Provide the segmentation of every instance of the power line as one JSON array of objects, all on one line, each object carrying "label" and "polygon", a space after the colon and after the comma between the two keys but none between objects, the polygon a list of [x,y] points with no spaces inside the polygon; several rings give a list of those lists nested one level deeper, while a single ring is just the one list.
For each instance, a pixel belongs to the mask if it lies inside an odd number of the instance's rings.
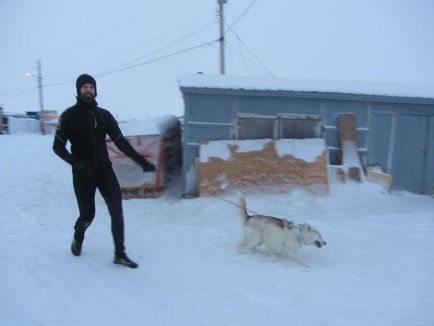
[{"label": "power line", "polygon": [[238,72],[237,66],[237,62],[241,61],[241,63],[243,67],[243,74],[248,74],[248,65],[246,61],[246,59],[243,54],[238,52],[234,49],[231,46],[229,42],[226,42],[226,47],[230,56],[230,58],[234,58],[232,60],[232,69],[233,73],[237,74]]},{"label": "power line", "polygon": [[161,47],[142,56],[126,63],[116,66],[110,69],[111,70],[116,70],[122,68],[126,66],[129,66],[139,61],[149,57],[155,54],[162,52],[162,51],[182,42],[183,41],[197,34],[215,24],[217,23],[215,22],[211,22],[188,34],[172,42]]},{"label": "power line", "polygon": [[[120,67],[116,69],[112,69],[101,73],[95,74],[95,77],[101,77],[116,73],[122,72],[128,70],[129,70],[148,64],[159,61],[181,54],[192,51],[201,47],[211,46],[218,42],[218,38],[217,40],[208,41],[191,47],[180,50],[152,59],[129,65],[124,67]],[[67,84],[74,82],[75,79],[69,79],[62,82],[47,84],[43,86],[46,87],[57,86]]]},{"label": "power line", "polygon": [[208,41],[195,46],[180,50],[169,54],[145,61],[122,68],[117,69],[110,71],[105,72],[98,74],[95,75],[95,77],[100,77],[120,72],[133,69],[138,67],[141,66],[155,62],[184,53],[189,52],[198,48],[206,46],[211,46],[219,41],[218,39],[216,40]]},{"label": "power line", "polygon": [[24,94],[28,93],[38,88],[36,86],[32,86],[28,85],[22,91],[16,92],[12,92],[11,94],[1,95],[2,99],[10,99],[14,98],[19,97]]},{"label": "power line", "polygon": [[[215,24],[217,22],[213,22],[207,24],[192,32],[145,55],[123,64],[114,67],[110,69],[95,75],[97,77],[105,76],[136,68],[141,66],[159,61],[197,49],[206,46],[211,46],[220,41],[218,40],[220,39],[208,41],[188,48],[183,49],[155,58],[142,61],[146,58],[163,51],[197,34]],[[250,54],[256,61],[256,67],[272,76],[275,76],[248,47],[241,39],[237,33],[231,28],[234,26],[251,10],[258,0],[254,0],[232,24],[231,26],[224,22],[228,28],[237,38],[239,42]],[[52,79],[44,78],[44,80],[49,80],[55,82],[45,84],[45,87],[49,87],[62,85],[72,83],[76,79]],[[239,57],[242,57],[232,49],[230,50]]]},{"label": "power line", "polygon": [[[10,96],[3,97],[2,96],[0,101],[2,102],[7,110],[11,109],[11,105],[10,105],[6,102],[8,102],[13,99],[15,109],[16,108],[21,107],[24,103],[28,103],[27,102],[31,97],[35,96],[37,90],[37,86],[32,86],[32,88]],[[5,100],[4,102],[2,101]]]},{"label": "power line", "polygon": [[150,8],[146,8],[142,10],[131,18],[116,26],[106,32],[104,32],[104,35],[109,35],[133,23],[144,16],[148,16],[152,14],[154,12],[158,10],[169,2],[173,1],[171,0],[165,0],[155,5]]},{"label": "power line", "polygon": [[237,50],[228,43],[226,45],[228,50],[237,57],[244,63],[244,67],[246,70],[247,66],[247,65],[259,72],[266,75],[269,75],[269,71],[265,69],[254,60],[244,56],[244,55]]},{"label": "power line", "polygon": [[[190,22],[181,26],[178,27],[178,26],[172,29],[162,33],[163,34],[156,35],[148,39],[145,39],[140,41],[123,47],[124,48],[115,52],[116,53],[123,53],[127,51],[130,51],[130,49],[136,49],[143,44],[152,42],[156,40],[160,40],[169,37],[175,33],[179,33],[187,27],[189,28],[192,25],[197,25],[197,21],[196,19],[193,23],[193,24]],[[216,23],[215,21],[214,21],[203,27],[199,28],[199,32],[200,31]],[[195,31],[191,32],[195,34]]]},{"label": "power line", "polygon": [[259,0],[253,0],[251,4],[242,12],[238,18],[234,20],[235,21],[231,24],[230,28],[235,26],[235,25],[239,23],[239,22],[253,7],[257,2]]},{"label": "power line", "polygon": [[[70,49],[79,50],[85,47],[88,49],[90,44],[91,45],[95,46],[96,43],[100,42],[107,37],[112,38],[115,33],[127,26],[137,21],[141,18],[151,15],[156,11],[163,7],[169,2],[174,0],[165,0],[157,4],[141,10],[132,17],[106,30],[102,31],[96,34],[94,32],[91,37],[83,40],[79,43],[73,46],[68,50],[67,48],[66,51],[70,51]],[[66,50],[58,52],[58,53],[62,53]]]},{"label": "power line", "polygon": [[274,76],[270,69],[267,68],[262,62],[253,52],[241,39],[239,35],[233,30],[231,26],[230,26],[225,22],[228,27],[229,30],[235,35],[237,39],[244,47],[255,59],[259,64],[270,76]]},{"label": "power line", "polygon": [[22,89],[28,88],[29,86],[28,82],[24,83],[26,84],[22,84],[19,86],[17,86],[4,91],[0,92],[0,96],[6,95],[4,96],[6,96],[10,93],[14,93]]},{"label": "power line", "polygon": [[61,82],[57,82],[46,84],[44,84],[44,87],[58,86],[63,85],[69,84],[75,82],[75,78],[70,78],[72,79],[65,79],[65,80]]},{"label": "power line", "polygon": [[[94,76],[103,76],[135,68],[137,66],[162,60],[169,57],[189,51],[208,44],[212,45],[211,43],[216,41],[209,41],[202,44],[185,49],[160,57],[144,62],[139,62],[142,60],[160,52],[182,42],[187,39],[197,34],[215,24],[217,23],[214,21],[203,26],[174,41],[144,55],[129,62],[118,65],[107,70]],[[58,79],[57,78],[58,82],[49,83],[44,85],[45,87],[58,86],[72,83],[75,79],[71,79]],[[44,78],[44,80],[49,80],[56,81],[56,79],[50,79]]]}]

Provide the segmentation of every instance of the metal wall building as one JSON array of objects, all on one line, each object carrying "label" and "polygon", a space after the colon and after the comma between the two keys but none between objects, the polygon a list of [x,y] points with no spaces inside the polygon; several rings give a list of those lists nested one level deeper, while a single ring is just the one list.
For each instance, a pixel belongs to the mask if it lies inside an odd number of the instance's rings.
[{"label": "metal wall building", "polygon": [[339,164],[340,160],[337,115],[344,113],[355,113],[357,126],[358,151],[363,166],[377,165],[382,167],[383,171],[393,176],[393,189],[410,191],[416,193],[434,193],[434,88],[387,84],[294,80],[197,74],[181,76],[178,81],[183,95],[185,108],[183,140],[183,161],[184,195],[197,195],[197,185],[195,160],[198,156],[200,142],[206,140],[248,139],[259,138],[305,138],[320,137],[325,139],[329,150],[330,164]]}]

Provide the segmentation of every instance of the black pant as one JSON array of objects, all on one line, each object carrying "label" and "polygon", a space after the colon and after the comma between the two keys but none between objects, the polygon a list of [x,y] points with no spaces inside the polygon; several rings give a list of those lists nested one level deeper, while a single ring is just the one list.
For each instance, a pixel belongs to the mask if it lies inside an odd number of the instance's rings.
[{"label": "black pant", "polygon": [[111,219],[111,226],[115,249],[115,255],[118,256],[124,254],[124,227],[121,192],[119,184],[115,174],[111,166],[97,171],[92,176],[88,177],[73,175],[73,185],[79,209],[80,215],[75,224],[75,230],[74,237],[79,240],[83,240],[86,229],[92,222],[95,216],[95,193],[98,188],[107,205]]}]

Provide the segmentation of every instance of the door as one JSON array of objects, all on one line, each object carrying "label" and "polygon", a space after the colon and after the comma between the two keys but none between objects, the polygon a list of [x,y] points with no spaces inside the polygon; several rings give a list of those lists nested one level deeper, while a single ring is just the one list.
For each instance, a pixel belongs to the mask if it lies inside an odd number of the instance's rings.
[{"label": "door", "polygon": [[429,123],[427,135],[428,135],[427,140],[427,150],[426,161],[425,172],[424,185],[424,189],[423,193],[428,194],[434,194],[434,116],[429,116]]},{"label": "door", "polygon": [[393,178],[393,188],[399,190],[405,190],[416,193],[425,193],[425,187],[424,183],[427,151],[427,137],[429,117],[422,115],[398,115],[397,120],[393,158],[392,172]]},{"label": "door", "polygon": [[395,139],[396,119],[396,114],[392,112],[379,112],[373,111],[372,134],[372,138],[370,142],[370,149],[369,164],[382,167],[383,171],[392,175],[393,157]]}]

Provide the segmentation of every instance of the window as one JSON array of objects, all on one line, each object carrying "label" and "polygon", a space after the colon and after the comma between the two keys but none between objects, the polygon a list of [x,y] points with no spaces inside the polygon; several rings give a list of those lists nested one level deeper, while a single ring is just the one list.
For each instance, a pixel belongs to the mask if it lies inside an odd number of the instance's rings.
[{"label": "window", "polygon": [[251,139],[276,138],[277,132],[276,125],[277,118],[276,116],[260,115],[256,115],[240,114],[237,118],[237,122],[238,126],[237,131],[237,139]]},{"label": "window", "polygon": [[321,138],[322,124],[322,117],[315,115],[282,114],[276,115],[242,114],[238,114],[237,118],[236,139],[257,139],[270,138],[274,139],[283,138],[294,138],[298,139],[307,138]]},{"label": "window", "polygon": [[280,131],[281,138],[295,138],[299,139],[308,138],[320,138],[321,136],[322,119],[320,116],[306,115],[279,115],[281,133]]}]

